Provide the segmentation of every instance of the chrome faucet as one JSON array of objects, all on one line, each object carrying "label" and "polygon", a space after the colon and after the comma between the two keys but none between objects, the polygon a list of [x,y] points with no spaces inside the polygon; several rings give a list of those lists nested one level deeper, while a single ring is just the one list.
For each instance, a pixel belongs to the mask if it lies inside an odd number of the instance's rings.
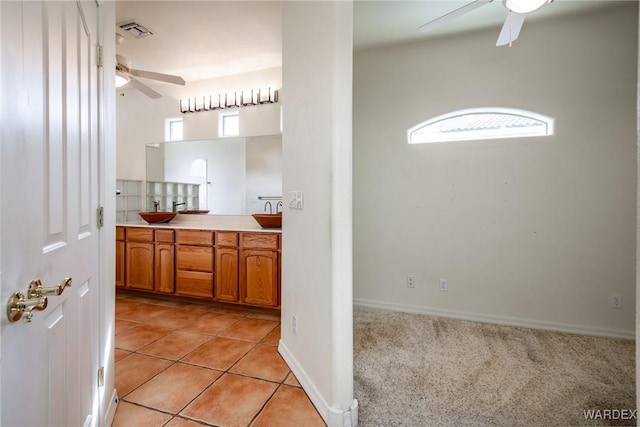
[{"label": "chrome faucet", "polygon": [[276,206],[276,215],[279,211],[279,207],[281,209],[283,206],[282,201],[279,201]]},{"label": "chrome faucet", "polygon": [[184,202],[179,202],[181,203],[176,202],[172,202],[172,208],[173,212],[176,212],[176,209],[178,206],[185,205],[187,204]]},{"label": "chrome faucet", "polygon": [[157,200],[154,200],[153,203],[154,207],[154,211],[157,212],[158,212],[159,208],[159,203],[161,203]]},{"label": "chrome faucet", "polygon": [[269,213],[272,214],[272,204],[268,200],[265,204],[264,210],[266,213],[267,209],[267,205],[269,208]]}]

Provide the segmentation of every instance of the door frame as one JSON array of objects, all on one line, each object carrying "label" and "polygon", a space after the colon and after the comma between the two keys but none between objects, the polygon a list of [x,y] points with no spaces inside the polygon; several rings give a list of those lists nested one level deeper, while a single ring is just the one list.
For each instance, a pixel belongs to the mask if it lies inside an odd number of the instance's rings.
[{"label": "door frame", "polygon": [[[0,117],[7,117],[5,109],[6,107],[6,100],[0,99]],[[2,260],[1,245],[0,247],[0,295],[2,295],[2,284],[3,286],[2,273],[3,270],[2,265]],[[2,395],[0,389],[0,421],[2,418]],[[2,344],[0,339],[0,365],[2,362]],[[2,186],[0,186],[0,200],[5,200],[2,197]],[[0,24],[2,21],[2,7],[0,7]],[[2,46],[2,31],[0,31],[0,46]],[[0,83],[2,80],[2,68],[0,65]],[[2,209],[0,209],[0,224],[2,224]],[[2,163],[2,150],[0,150],[0,166]],[[2,238],[2,228],[0,225],[0,241]],[[0,371],[0,384],[2,380],[1,375],[1,368]],[[0,303],[4,304],[4,301],[0,301]],[[2,174],[0,169],[0,171],[0,177]],[[0,139],[0,143],[2,142]]]},{"label": "door frame", "polygon": [[98,201],[104,212],[104,225],[99,232],[99,257],[98,264],[100,285],[99,290],[99,342],[100,366],[104,367],[104,386],[99,389],[99,426],[110,426],[114,418],[118,401],[115,385],[114,357],[115,317],[115,234],[116,186],[116,107],[115,98],[116,94],[115,83],[115,1],[95,0],[98,5],[98,43],[102,48],[103,67],[98,71],[98,116],[99,128],[98,132],[99,146],[98,162],[99,190]]}]

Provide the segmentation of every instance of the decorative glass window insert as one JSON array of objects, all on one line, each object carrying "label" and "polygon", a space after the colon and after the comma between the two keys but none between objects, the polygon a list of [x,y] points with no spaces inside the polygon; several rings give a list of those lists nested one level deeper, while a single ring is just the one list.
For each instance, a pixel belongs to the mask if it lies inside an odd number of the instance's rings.
[{"label": "decorative glass window insert", "polygon": [[408,143],[412,144],[455,141],[475,140],[553,135],[554,119],[528,111],[515,109],[493,108],[477,108],[457,111],[436,117],[421,123],[407,130]]},{"label": "decorative glass window insert", "polygon": [[175,141],[183,139],[183,118],[170,118],[165,120],[165,141]]},{"label": "decorative glass window insert", "polygon": [[220,114],[219,132],[219,136],[223,137],[234,136],[239,136],[239,115],[238,111],[233,113],[224,113]]}]

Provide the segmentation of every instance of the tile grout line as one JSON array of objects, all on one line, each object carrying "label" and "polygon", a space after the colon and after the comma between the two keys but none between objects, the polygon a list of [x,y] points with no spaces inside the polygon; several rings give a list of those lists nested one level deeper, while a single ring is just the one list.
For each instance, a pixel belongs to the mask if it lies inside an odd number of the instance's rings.
[{"label": "tile grout line", "polygon": [[[138,324],[129,329],[134,329],[141,325],[170,329],[172,331],[162,336],[153,341],[149,342],[136,350],[131,350],[120,348],[118,349],[133,352],[137,352],[153,344],[171,334],[171,333],[180,331],[194,333],[214,337],[218,337],[254,343],[259,343],[281,323],[271,320],[267,320],[277,324],[262,338],[257,342],[249,340],[220,335],[227,331],[237,324],[242,318],[250,318],[246,316],[237,316],[240,318],[236,322],[221,330],[213,334],[205,333],[188,329],[184,326],[175,328],[176,327],[169,327],[152,324],[141,321],[133,321],[120,318],[122,320],[133,322]],[[175,307],[179,309],[183,307]],[[260,320],[265,320],[267,319],[257,319]],[[227,314],[233,316],[237,315]]]},{"label": "tile grout line", "polygon": [[[224,337],[218,334],[223,333],[238,323],[241,318],[250,318],[249,316],[253,312],[249,312],[242,316],[238,316],[240,319],[231,325],[216,334],[211,335],[211,338],[198,346],[177,360],[141,353],[139,351],[158,341],[174,332],[184,330],[183,328],[167,328],[173,331],[133,351],[121,349],[130,353],[120,360],[124,359],[132,354],[136,354],[147,357],[151,357],[171,362],[171,364],[148,379],[130,391],[119,400],[154,411],[173,416],[168,422],[177,417],[188,420],[192,420],[200,423],[200,420],[193,419],[179,414],[182,411],[226,374],[239,376],[272,383],[277,385],[273,393],[268,397],[249,423],[248,426],[257,418],[271,400],[275,394],[283,385],[292,372],[287,365],[288,371],[284,378],[279,382],[239,373],[228,372],[259,345],[274,347],[267,344],[260,344],[264,339],[278,327],[282,323],[267,319],[257,319],[272,321],[275,323],[274,327],[270,330],[258,341],[252,341],[229,337]],[[164,372],[177,363],[203,368],[214,371],[221,372],[221,375],[204,388],[195,396],[175,413],[167,412],[157,408],[153,408],[127,400],[126,397]],[[199,365],[182,360],[215,337],[218,337],[253,343],[252,346],[224,371],[205,366]],[[134,328],[141,324],[145,325],[163,327],[143,322],[132,322],[138,323]],[[176,306],[172,308],[188,308],[184,307]],[[210,426],[210,424],[204,423],[203,425]],[[235,315],[227,313],[220,314]],[[194,331],[185,331],[190,332],[199,333]]]}]

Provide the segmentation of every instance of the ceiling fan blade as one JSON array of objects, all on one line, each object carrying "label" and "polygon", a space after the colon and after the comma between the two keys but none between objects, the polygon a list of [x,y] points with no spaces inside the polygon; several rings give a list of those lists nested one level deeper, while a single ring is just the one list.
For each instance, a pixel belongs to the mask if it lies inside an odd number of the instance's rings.
[{"label": "ceiling fan blade", "polygon": [[135,76],[143,78],[156,80],[174,84],[181,85],[185,85],[185,82],[183,78],[179,76],[171,75],[160,73],[148,71],[132,69],[131,68],[130,73]]},{"label": "ceiling fan blade", "polygon": [[517,13],[512,11],[509,11],[498,38],[495,46],[501,46],[509,44],[517,39],[519,35],[525,19],[526,14]]},{"label": "ceiling fan blade", "polygon": [[132,77],[130,77],[130,79],[129,83],[134,87],[142,92],[149,97],[155,99],[160,98],[162,95],[141,82]]},{"label": "ceiling fan blade", "polygon": [[462,15],[478,8],[493,1],[494,0],[474,0],[474,1],[429,22],[420,26],[418,29],[421,32],[427,32],[432,30]]}]

